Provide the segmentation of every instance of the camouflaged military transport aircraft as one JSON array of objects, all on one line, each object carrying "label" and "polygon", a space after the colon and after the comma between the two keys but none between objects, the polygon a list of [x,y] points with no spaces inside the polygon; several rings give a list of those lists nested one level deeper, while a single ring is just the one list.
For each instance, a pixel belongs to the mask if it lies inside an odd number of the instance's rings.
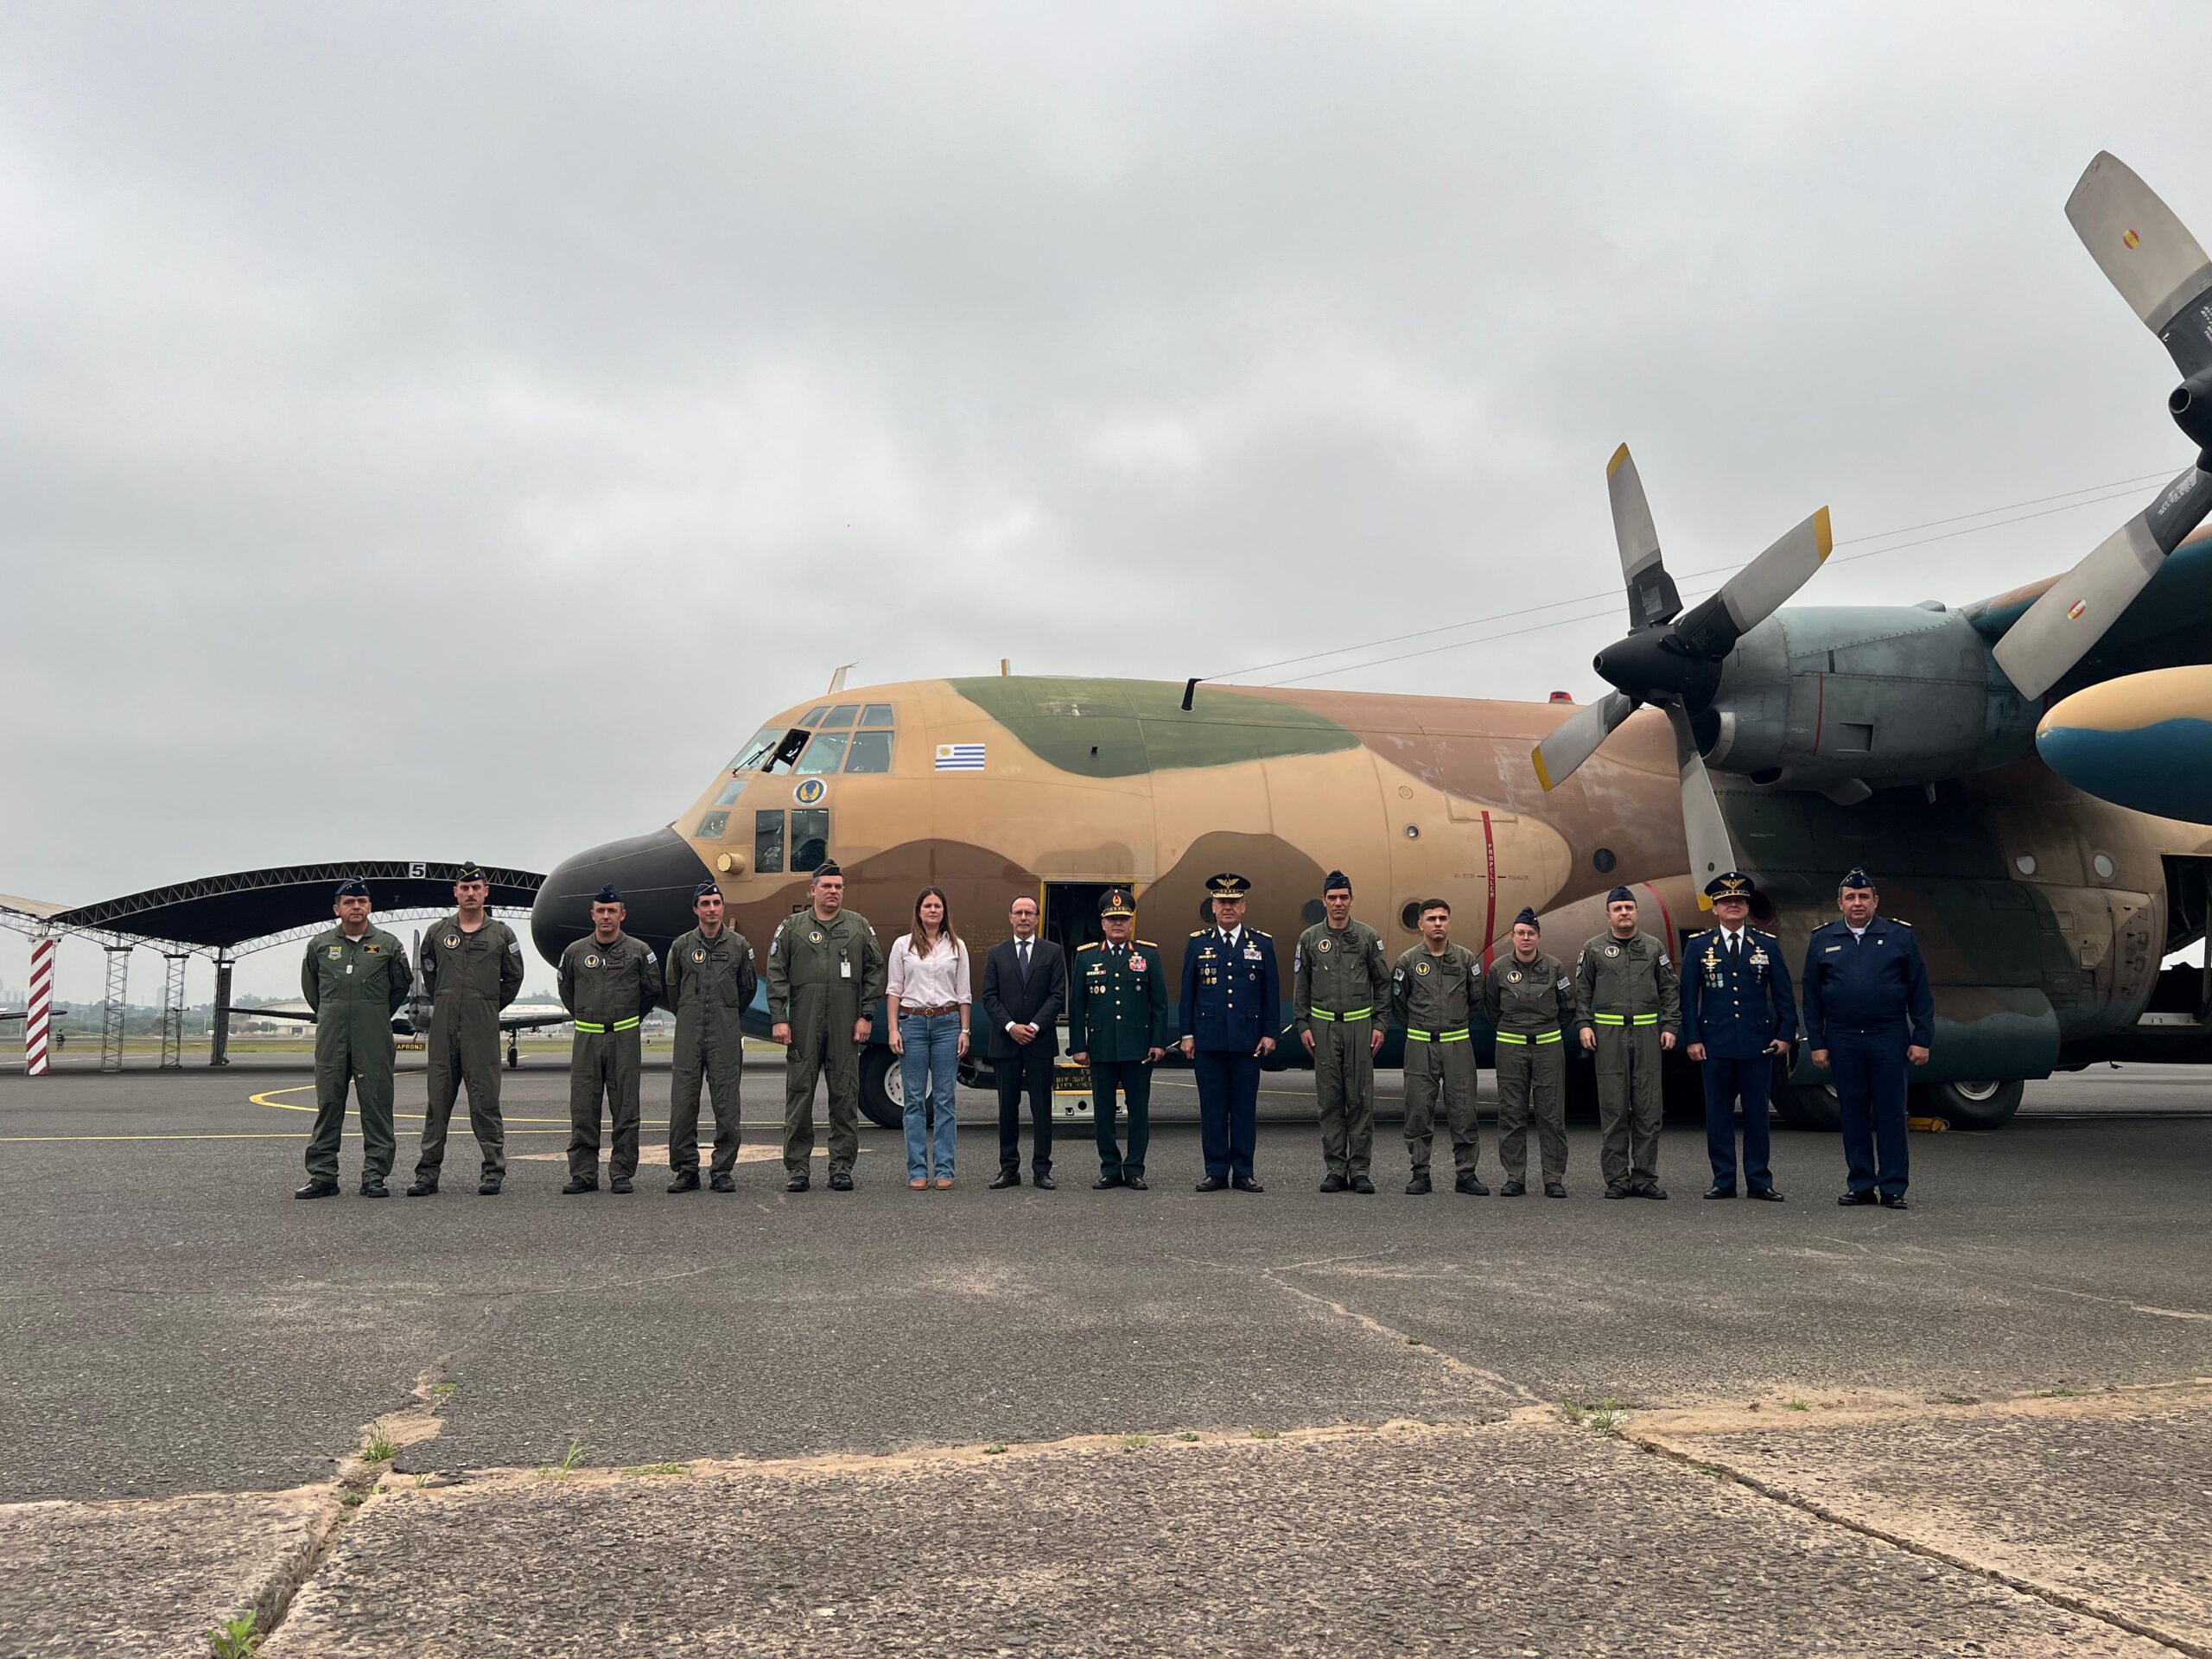
[{"label": "camouflaged military transport aircraft", "polygon": [[[1603,894],[1625,882],[1644,899],[1646,926],[1673,939],[1697,926],[1706,875],[1737,865],[1760,880],[1760,918],[1801,961],[1809,929],[1832,918],[1838,874],[1857,864],[1878,874],[1886,912],[1915,924],[1937,989],[1934,1057],[1916,1084],[1923,1109],[1968,1127],[2001,1124],[2018,1105],[2022,1080],[2110,1058],[2212,1061],[2212,976],[2159,963],[2205,934],[2212,830],[2133,811],[2069,785],[2036,751],[2045,696],[2212,656],[2212,539],[2187,537],[2212,505],[2212,480],[2194,468],[2069,575],[1967,606],[1783,607],[1828,554],[1823,509],[1686,613],[1666,571],[1640,481],[1624,448],[1607,470],[1633,632],[1596,658],[1613,692],[1586,706],[1098,679],[999,677],[916,681],[834,695],[773,716],[667,827],[578,855],[547,877],[531,919],[535,943],[550,961],[588,926],[588,896],[609,880],[626,892],[633,931],[661,950],[688,925],[694,883],[717,879],[735,925],[759,942],[805,899],[809,873],[832,855],[848,874],[848,902],[885,931],[904,927],[920,886],[942,886],[979,963],[1018,890],[1039,895],[1050,933],[1071,946],[1096,937],[1097,895],[1110,884],[1137,890],[1140,935],[1160,943],[1173,983],[1210,874],[1230,868],[1253,879],[1252,920],[1282,949],[1319,913],[1322,875],[1341,867],[1394,954],[1414,943],[1419,899],[1447,897],[1461,941],[1495,950],[1517,910],[1533,906],[1560,953],[1603,927]],[[2202,450],[2194,421],[2212,412],[2212,265],[2134,175],[2101,156],[2068,207],[2086,243],[2142,315],[2183,367],[2175,418]],[[1834,1123],[1833,1096],[1802,1052],[1777,1107],[1808,1127]],[[896,1122],[896,1069],[880,1042],[865,1057],[863,1106],[879,1123]]]}]

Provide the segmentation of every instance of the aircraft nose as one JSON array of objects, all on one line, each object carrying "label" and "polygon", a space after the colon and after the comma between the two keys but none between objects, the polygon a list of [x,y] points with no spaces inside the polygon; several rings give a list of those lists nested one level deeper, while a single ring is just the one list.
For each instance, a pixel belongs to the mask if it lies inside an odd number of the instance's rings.
[{"label": "aircraft nose", "polygon": [[690,845],[671,829],[664,828],[646,834],[604,844],[573,856],[557,866],[545,879],[531,913],[532,943],[544,959],[556,965],[565,946],[590,931],[590,903],[601,887],[610,882],[623,893],[627,912],[625,931],[642,939],[664,957],[669,944],[693,924],[692,898],[695,887],[709,874]]}]

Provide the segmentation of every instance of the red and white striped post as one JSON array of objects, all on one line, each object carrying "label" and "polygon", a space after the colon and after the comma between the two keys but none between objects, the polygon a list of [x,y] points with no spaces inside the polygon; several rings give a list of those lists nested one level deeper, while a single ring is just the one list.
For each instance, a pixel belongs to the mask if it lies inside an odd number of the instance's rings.
[{"label": "red and white striped post", "polygon": [[52,938],[40,938],[33,943],[29,1004],[24,1025],[27,1076],[44,1075],[48,1070],[48,1049],[55,943]]}]

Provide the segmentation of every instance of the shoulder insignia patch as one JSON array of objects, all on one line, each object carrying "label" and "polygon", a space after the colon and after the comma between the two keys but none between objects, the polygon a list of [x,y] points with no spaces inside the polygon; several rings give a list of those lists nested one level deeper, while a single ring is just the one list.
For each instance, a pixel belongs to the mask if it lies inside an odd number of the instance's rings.
[{"label": "shoulder insignia patch", "polygon": [[1152,941],[1139,939],[1135,941],[1140,945],[1148,949],[1158,949],[1156,943]]},{"label": "shoulder insignia patch", "polygon": [[1099,948],[1098,943],[1094,941],[1084,944],[1077,947],[1077,953],[1094,950]]}]

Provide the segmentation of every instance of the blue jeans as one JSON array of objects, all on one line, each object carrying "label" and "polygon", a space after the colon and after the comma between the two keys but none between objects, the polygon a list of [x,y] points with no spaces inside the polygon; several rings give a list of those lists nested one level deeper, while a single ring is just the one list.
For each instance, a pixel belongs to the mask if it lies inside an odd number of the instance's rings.
[{"label": "blue jeans", "polygon": [[[903,1014],[899,1025],[904,1050],[901,1065],[904,1100],[903,1113],[908,1180],[928,1178],[933,1161],[936,1179],[951,1179],[954,1173],[956,1133],[955,1100],[961,1020],[957,1011],[930,1017]],[[933,1133],[930,1117],[934,1105]]]}]

